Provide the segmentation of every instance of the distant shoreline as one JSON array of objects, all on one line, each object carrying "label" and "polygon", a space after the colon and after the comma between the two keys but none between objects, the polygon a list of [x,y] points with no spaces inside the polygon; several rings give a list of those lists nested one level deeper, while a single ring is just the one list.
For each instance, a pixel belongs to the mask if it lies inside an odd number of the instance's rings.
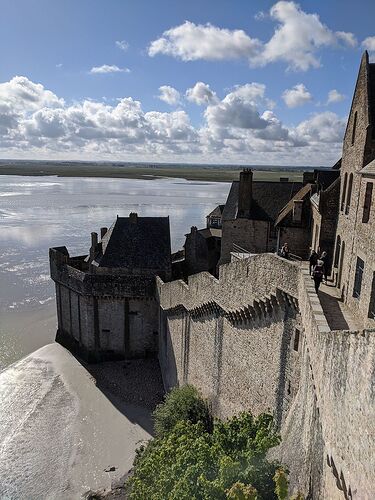
[{"label": "distant shoreline", "polygon": [[[48,164],[48,162],[8,162],[0,160],[0,175],[37,176],[80,177],[115,178],[143,179],[152,180],[165,177],[172,178],[177,178],[194,181],[229,182],[237,180],[243,167],[239,166],[219,166],[209,165],[205,166],[183,165],[121,165],[73,163],[69,164]],[[280,181],[280,177],[287,177],[291,181],[302,181],[303,171],[312,171],[314,167],[271,167],[254,166],[254,180]]]}]

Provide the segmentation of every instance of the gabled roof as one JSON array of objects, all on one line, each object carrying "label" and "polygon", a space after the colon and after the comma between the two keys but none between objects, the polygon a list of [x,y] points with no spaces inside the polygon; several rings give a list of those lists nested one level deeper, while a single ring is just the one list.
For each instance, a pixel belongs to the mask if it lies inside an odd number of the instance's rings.
[{"label": "gabled roof", "polygon": [[359,174],[366,176],[375,176],[375,160],[373,160],[358,172],[361,173]]},{"label": "gabled roof", "polygon": [[[252,186],[252,203],[250,213],[250,218],[254,220],[261,220],[273,222],[277,219],[279,213],[292,197],[300,190],[303,185],[301,182],[281,182],[259,181],[253,181]],[[223,220],[233,220],[237,217],[239,189],[239,181],[233,181],[227,200],[223,213]]]},{"label": "gabled roof", "polygon": [[216,217],[221,217],[224,209],[225,205],[218,205],[214,210],[207,215],[207,217],[215,216]]},{"label": "gabled roof", "polygon": [[106,234],[102,237],[102,254],[95,259],[99,267],[153,270],[170,270],[171,260],[169,217],[139,217],[135,214],[131,214],[131,217],[118,217]]},{"label": "gabled roof", "polygon": [[275,223],[275,225],[277,225],[285,219],[293,209],[294,203],[294,201],[302,201],[309,195],[311,191],[312,186],[313,185],[308,183],[299,190],[280,212]]}]

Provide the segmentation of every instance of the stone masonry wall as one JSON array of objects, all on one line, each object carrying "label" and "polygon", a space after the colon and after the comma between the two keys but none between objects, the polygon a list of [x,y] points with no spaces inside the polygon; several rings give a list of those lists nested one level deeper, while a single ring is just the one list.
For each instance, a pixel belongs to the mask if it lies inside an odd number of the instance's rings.
[{"label": "stone masonry wall", "polygon": [[[375,467],[374,458],[375,434],[373,423],[375,416],[375,397],[373,389],[373,368],[375,364],[375,331],[353,332],[330,331],[307,269],[268,253],[221,266],[219,281],[205,273],[190,277],[188,284],[178,281],[164,284],[159,280],[158,288],[163,320],[159,357],[166,386],[194,382],[210,400],[215,413],[224,417],[248,408],[255,413],[271,410],[281,428],[282,444],[274,453],[291,469],[291,486],[312,498],[373,498],[375,494]],[[299,342],[295,343],[297,329],[299,333]],[[249,310],[253,313],[249,317],[244,313]]]}]

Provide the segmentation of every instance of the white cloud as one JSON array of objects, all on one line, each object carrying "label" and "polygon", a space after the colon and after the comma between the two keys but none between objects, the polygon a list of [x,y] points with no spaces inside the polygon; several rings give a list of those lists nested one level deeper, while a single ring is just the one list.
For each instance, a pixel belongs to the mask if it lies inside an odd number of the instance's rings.
[{"label": "white cloud", "polygon": [[282,97],[288,108],[294,108],[306,104],[312,100],[312,96],[310,92],[306,88],[304,84],[301,83],[296,85],[291,89],[288,89],[283,92]]},{"label": "white cloud", "polygon": [[279,23],[272,37],[265,45],[259,60],[259,64],[264,64],[281,60],[287,62],[290,68],[297,70],[306,70],[312,67],[320,67],[320,60],[315,55],[319,48],[325,46],[333,46],[337,44],[339,40],[344,40],[346,44],[354,37],[351,33],[339,32],[335,34],[325,25],[320,20],[318,14],[309,14],[303,11],[297,3],[285,1],[279,1],[270,9],[270,14],[273,19]]},{"label": "white cloud", "polygon": [[[354,47],[358,43],[352,33],[340,31],[334,32],[321,22],[318,14],[309,14],[303,11],[297,3],[283,0],[276,3],[270,10],[270,16],[277,24],[273,34],[267,42],[263,42],[249,35],[242,30],[233,30],[217,27],[211,24],[199,25],[186,21],[182,24],[165,31],[161,37],[151,42],[148,52],[151,57],[160,54],[169,55],[184,61],[202,60],[224,60],[245,59],[253,66],[263,66],[269,63],[280,61],[286,62],[291,69],[304,71],[312,67],[320,67],[320,62],[316,54],[321,47],[328,46],[339,46],[341,42],[344,46]],[[255,17],[260,20],[265,14],[260,14]]]},{"label": "white cloud", "polygon": [[328,92],[328,94],[327,105],[333,103],[335,103],[343,101],[345,99],[345,95],[339,93],[336,89],[333,89]]},{"label": "white cloud", "polygon": [[339,118],[337,114],[327,111],[326,112],[314,114],[312,117],[300,123],[295,129],[296,136],[300,139],[305,141],[308,143],[312,142],[321,143],[336,143],[340,146],[342,141],[346,124],[346,120]]},{"label": "white cloud", "polygon": [[182,25],[170,29],[164,32],[162,37],[152,42],[149,47],[148,53],[152,57],[160,53],[173,56],[184,61],[190,61],[202,59],[209,60],[221,60],[243,58],[248,58],[256,53],[260,45],[259,41],[251,38],[242,30],[236,30],[222,29],[214,26],[208,23],[204,25],[197,25],[186,20]]},{"label": "white cloud", "polygon": [[218,100],[215,92],[211,90],[208,84],[201,82],[197,82],[194,86],[186,90],[186,98],[191,102],[193,102],[198,105],[206,105],[214,103]]},{"label": "white cloud", "polygon": [[63,66],[63,64],[62,63],[58,63],[57,65],[56,63],[56,68],[62,68]]},{"label": "white cloud", "polygon": [[101,66],[92,67],[89,72],[92,74],[100,74],[117,73],[126,72],[124,73],[128,73],[131,71],[127,68],[121,68],[116,65],[109,65],[105,64]]},{"label": "white cloud", "polygon": [[363,40],[362,44],[363,48],[369,51],[370,52],[375,52],[375,36],[370,36],[372,37],[367,37],[367,38]]},{"label": "white cloud", "polygon": [[124,40],[120,40],[122,41],[116,41],[115,44],[119,49],[123,51],[127,51],[129,47],[129,44]]},{"label": "white cloud", "polygon": [[167,85],[162,85],[164,86],[159,87],[159,92],[158,98],[163,101],[172,106],[178,105],[180,101],[180,94],[176,89],[172,87]]},{"label": "white cloud", "polygon": [[[294,127],[288,127],[268,108],[265,85],[256,82],[234,87],[221,101],[208,86],[194,86],[194,97],[202,99],[206,107],[201,125],[193,126],[186,111],[182,110],[165,113],[154,111],[144,111],[140,102],[130,97],[124,97],[114,103],[85,100],[68,104],[42,85],[33,82],[24,77],[16,77],[0,85],[0,154],[4,157],[30,158],[91,159],[127,160],[162,161],[193,161],[218,163],[309,164],[331,164],[340,152],[345,121],[333,113],[328,112],[314,115]],[[205,92],[197,92],[199,88]]]},{"label": "white cloud", "polygon": [[338,31],[334,33],[339,41],[340,39],[346,45],[353,48],[357,46],[358,42],[354,34],[349,32]]}]

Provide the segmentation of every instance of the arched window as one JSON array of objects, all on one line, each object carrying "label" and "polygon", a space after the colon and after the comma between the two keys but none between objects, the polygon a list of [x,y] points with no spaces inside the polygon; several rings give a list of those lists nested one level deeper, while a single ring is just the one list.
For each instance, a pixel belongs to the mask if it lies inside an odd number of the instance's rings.
[{"label": "arched window", "polygon": [[346,194],[347,182],[347,173],[345,173],[344,178],[343,188],[342,192],[341,203],[341,211],[344,211],[345,201]]},{"label": "arched window", "polygon": [[337,269],[338,266],[340,254],[341,244],[341,239],[339,235],[337,237],[336,244],[336,248],[334,260],[334,267],[336,267]]},{"label": "arched window", "polygon": [[353,125],[352,132],[351,145],[353,145],[355,141],[356,128],[357,122],[357,110],[354,114]]},{"label": "arched window", "polygon": [[353,183],[353,173],[351,173],[349,177],[348,188],[346,201],[345,214],[348,214],[350,209],[351,199]]}]

